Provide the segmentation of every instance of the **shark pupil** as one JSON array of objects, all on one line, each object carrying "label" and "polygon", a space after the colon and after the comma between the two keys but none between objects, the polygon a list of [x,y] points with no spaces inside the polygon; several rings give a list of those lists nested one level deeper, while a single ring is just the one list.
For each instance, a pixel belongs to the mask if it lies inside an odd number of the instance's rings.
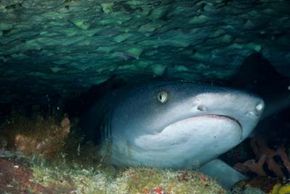
[{"label": "shark pupil", "polygon": [[168,98],[168,93],[166,91],[162,91],[158,93],[157,98],[159,102],[163,103],[167,102]]}]

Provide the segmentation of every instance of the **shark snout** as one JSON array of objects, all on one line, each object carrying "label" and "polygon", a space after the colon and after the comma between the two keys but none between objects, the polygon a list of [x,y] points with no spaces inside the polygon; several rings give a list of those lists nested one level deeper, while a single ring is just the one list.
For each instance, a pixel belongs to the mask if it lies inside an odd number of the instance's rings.
[{"label": "shark snout", "polygon": [[211,93],[201,94],[194,97],[191,109],[191,113],[199,115],[200,114],[207,114],[226,115],[234,118],[238,120],[242,119],[245,116],[254,120],[259,119],[265,108],[264,100],[256,96],[240,92],[234,92],[230,93]]}]

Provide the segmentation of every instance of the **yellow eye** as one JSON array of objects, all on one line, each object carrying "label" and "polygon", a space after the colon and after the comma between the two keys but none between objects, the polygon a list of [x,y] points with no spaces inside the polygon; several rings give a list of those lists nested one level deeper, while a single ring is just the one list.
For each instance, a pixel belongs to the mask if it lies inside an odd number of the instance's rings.
[{"label": "yellow eye", "polygon": [[168,92],[164,91],[162,91],[158,93],[157,95],[157,99],[161,104],[162,102],[162,104],[167,102],[169,95],[168,97]]}]

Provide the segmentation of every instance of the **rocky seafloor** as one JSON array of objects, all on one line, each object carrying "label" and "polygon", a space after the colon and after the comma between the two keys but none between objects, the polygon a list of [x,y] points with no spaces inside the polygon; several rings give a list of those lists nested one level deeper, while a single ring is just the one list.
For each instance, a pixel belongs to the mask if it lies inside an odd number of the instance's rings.
[{"label": "rocky seafloor", "polygon": [[55,118],[51,118],[38,117],[33,119],[18,115],[8,121],[1,126],[1,131],[5,131],[0,136],[1,147],[0,150],[0,192],[9,194],[28,193],[57,193],[96,194],[107,194],[112,193],[121,194],[136,193],[149,194],[178,193],[205,193],[220,194],[227,192],[212,179],[198,172],[187,170],[174,171],[169,169],[165,170],[141,167],[135,168],[117,168],[108,164],[98,157],[97,147],[91,144],[81,144],[81,138],[75,136],[72,131],[72,125],[67,117],[64,118],[58,123]]},{"label": "rocky seafloor", "polygon": [[[0,136],[0,192],[9,194],[28,193],[57,193],[96,194],[109,194],[113,193],[120,194],[194,194],[192,193],[201,194],[205,193],[220,194],[285,194],[289,193],[290,185],[286,177],[253,176],[247,180],[237,183],[230,191],[223,188],[213,179],[197,171],[187,170],[158,169],[141,167],[117,168],[107,163],[105,158],[101,157],[97,154],[99,148],[90,142],[82,143],[82,136],[76,133],[77,121],[71,121],[65,114],[61,117],[53,116],[48,117],[37,115],[27,117],[20,114],[17,114],[12,116],[0,126],[1,131]],[[226,154],[230,157],[236,158],[236,153],[241,154],[246,146],[240,146]]]}]

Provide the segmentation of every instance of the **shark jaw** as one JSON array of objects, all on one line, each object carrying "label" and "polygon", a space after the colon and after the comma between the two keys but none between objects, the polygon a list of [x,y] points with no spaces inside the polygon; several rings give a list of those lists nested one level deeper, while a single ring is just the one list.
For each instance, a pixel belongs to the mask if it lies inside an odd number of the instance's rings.
[{"label": "shark jaw", "polygon": [[176,169],[185,168],[196,169],[213,158],[227,151],[241,142],[242,130],[240,123],[234,118],[228,116],[220,115],[206,114],[204,115],[194,116],[183,119],[168,125],[161,132],[154,134],[144,134],[137,137],[132,142],[118,143],[118,146],[113,146],[113,150],[117,153],[122,152],[122,154],[112,158],[113,163],[136,166],[151,166],[159,168],[169,168]]},{"label": "shark jaw", "polygon": [[[149,134],[143,135],[135,139],[135,146],[141,149],[145,149],[149,152],[160,151],[166,151],[175,150],[180,153],[186,150],[190,150],[191,146],[195,147],[200,146],[205,148],[225,139],[225,134],[231,141],[225,144],[228,146],[232,147],[238,143],[235,142],[240,142],[242,138],[242,126],[238,120],[229,116],[224,115],[206,114],[204,115],[193,116],[170,124],[164,128],[160,132],[153,134]],[[223,152],[225,148],[218,146],[219,148],[216,149],[216,153],[219,154]],[[203,141],[206,139],[208,141]],[[193,155],[195,154],[191,152]]]}]

